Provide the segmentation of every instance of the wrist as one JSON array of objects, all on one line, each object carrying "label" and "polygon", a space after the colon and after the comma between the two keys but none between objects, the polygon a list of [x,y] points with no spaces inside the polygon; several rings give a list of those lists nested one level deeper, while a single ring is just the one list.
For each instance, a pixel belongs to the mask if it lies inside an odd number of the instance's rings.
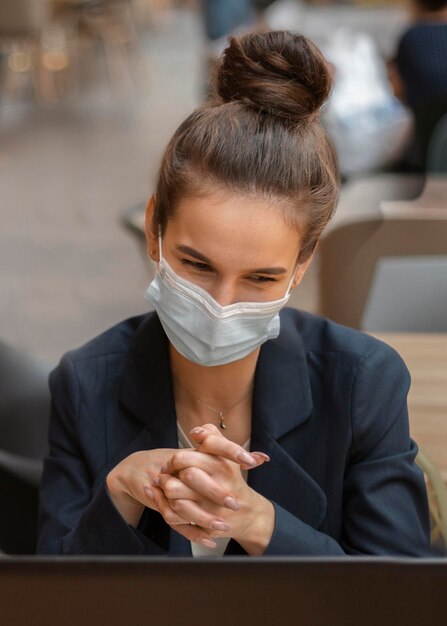
[{"label": "wrist", "polygon": [[244,549],[250,556],[261,556],[266,549],[271,539],[275,525],[275,510],[273,504],[268,500],[256,492],[253,492],[254,496],[253,501],[250,506],[249,519],[244,529],[239,536],[234,538]]},{"label": "wrist", "polygon": [[144,505],[128,495],[126,492],[119,487],[113,475],[109,474],[106,479],[105,487],[109,497],[118,512],[128,524],[136,528],[139,523],[144,510]]}]

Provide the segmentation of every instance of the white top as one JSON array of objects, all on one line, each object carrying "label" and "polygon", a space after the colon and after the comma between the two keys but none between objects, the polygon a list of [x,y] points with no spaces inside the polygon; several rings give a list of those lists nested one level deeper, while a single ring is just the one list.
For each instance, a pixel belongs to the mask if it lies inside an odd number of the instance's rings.
[{"label": "white top", "polygon": [[[223,555],[230,540],[229,537],[212,538],[217,544],[216,548],[209,548],[193,542],[191,544],[192,553],[193,557],[219,557]],[[178,445],[180,449],[189,448],[194,448],[195,446],[188,438],[182,429],[178,421],[177,422],[177,427]],[[250,439],[248,439],[242,447],[249,452],[250,444]],[[247,479],[248,470],[242,470],[242,476],[246,482]]]}]

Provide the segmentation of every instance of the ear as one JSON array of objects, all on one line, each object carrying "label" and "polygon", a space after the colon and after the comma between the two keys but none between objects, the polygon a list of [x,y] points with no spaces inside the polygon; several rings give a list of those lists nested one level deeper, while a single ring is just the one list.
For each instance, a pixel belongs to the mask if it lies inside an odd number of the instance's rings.
[{"label": "ear", "polygon": [[159,260],[159,250],[158,233],[154,232],[153,223],[153,219],[155,204],[155,199],[156,197],[154,193],[150,198],[147,205],[145,213],[145,226],[146,248],[149,258],[156,262],[160,261]]},{"label": "ear", "polygon": [[291,286],[291,290],[295,288],[299,285],[303,278],[307,270],[315,255],[315,250],[310,257],[304,262],[297,265],[295,272],[295,276]]}]

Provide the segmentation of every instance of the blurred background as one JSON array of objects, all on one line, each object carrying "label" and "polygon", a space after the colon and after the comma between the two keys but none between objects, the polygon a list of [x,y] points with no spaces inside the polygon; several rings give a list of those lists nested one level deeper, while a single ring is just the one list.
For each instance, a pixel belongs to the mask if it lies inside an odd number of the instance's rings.
[{"label": "blurred background", "polygon": [[203,30],[197,7],[165,1],[113,2],[90,2],[14,0],[0,4],[0,34],[3,44],[0,90],[0,179],[1,201],[0,257],[0,320],[3,340],[55,363],[65,350],[78,345],[122,318],[148,310],[142,296],[149,279],[149,265],[139,244],[120,222],[125,209],[149,197],[163,148],[180,121],[202,99]]},{"label": "blurred background", "polygon": [[[316,259],[290,304],[372,332],[439,333],[427,341],[408,334],[401,347],[417,372],[424,355],[424,381],[437,381],[437,388],[428,385],[414,401],[426,423],[428,396],[436,405],[430,414],[434,454],[447,478],[447,418],[447,360],[447,232],[447,9],[443,0],[345,0],[1,0],[0,16],[0,416],[19,415],[17,397],[22,397],[25,378],[43,389],[47,374],[65,351],[78,346],[120,320],[148,310],[142,295],[154,271],[146,257],[141,229],[145,203],[152,192],[163,149],[176,127],[206,96],[209,69],[223,49],[229,34],[283,28],[309,36],[323,49],[334,74],[334,90],[324,113],[325,123],[339,153],[343,184],[337,217],[324,236]],[[35,491],[46,434],[40,425],[19,451],[15,428],[0,418],[0,467],[2,449],[38,460],[28,468]],[[36,407],[33,383],[29,383],[28,401]],[[447,501],[442,529],[447,538]],[[43,415],[47,410],[45,391],[41,406]]]},{"label": "blurred background", "polygon": [[[308,35],[323,48],[334,68],[335,90],[327,113],[328,127],[338,147],[345,183],[357,178],[398,169],[411,135],[412,113],[393,98],[386,65],[395,58],[400,38],[412,19],[408,7],[402,3],[371,0],[367,3],[279,0],[275,2],[238,0],[2,0],[0,7],[0,167],[1,212],[0,247],[0,318],[2,340],[54,363],[64,351],[78,345],[124,317],[147,310],[142,295],[152,272],[140,239],[122,223],[131,208],[145,201],[152,191],[162,150],[177,125],[207,94],[207,70],[223,48],[229,32],[284,28]],[[318,289],[315,266],[293,303],[312,312],[318,310]],[[383,198],[417,196],[423,183],[414,177],[403,185],[389,184]],[[378,207],[378,198],[367,193],[355,210],[364,211],[368,204]],[[399,169],[412,169],[406,162]]]}]

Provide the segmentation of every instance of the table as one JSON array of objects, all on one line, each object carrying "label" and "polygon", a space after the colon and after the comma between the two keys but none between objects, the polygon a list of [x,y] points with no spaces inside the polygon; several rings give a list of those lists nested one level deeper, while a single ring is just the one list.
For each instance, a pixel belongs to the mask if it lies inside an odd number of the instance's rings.
[{"label": "table", "polygon": [[408,397],[411,434],[429,458],[438,468],[447,482],[447,333],[372,333],[376,337],[395,348],[405,361],[412,377],[412,383]]}]

